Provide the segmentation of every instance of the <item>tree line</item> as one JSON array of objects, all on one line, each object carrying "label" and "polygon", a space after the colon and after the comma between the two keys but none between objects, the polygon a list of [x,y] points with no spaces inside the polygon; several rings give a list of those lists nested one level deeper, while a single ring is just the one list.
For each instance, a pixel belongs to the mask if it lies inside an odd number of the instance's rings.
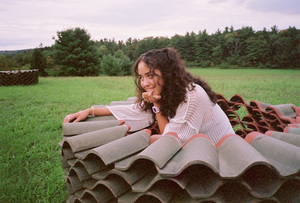
[{"label": "tree line", "polygon": [[117,41],[114,39],[102,39],[98,41],[94,41],[86,30],[81,28],[75,28],[57,32],[57,38],[53,38],[56,43],[50,47],[40,47],[33,50],[25,50],[24,52],[11,54],[0,52],[0,70],[8,70],[14,68],[26,68],[39,69],[41,75],[58,75],[62,76],[73,75],[83,76],[88,75],[131,75],[131,67],[138,56],[143,53],[151,49],[159,49],[165,47],[173,47],[177,49],[188,67],[209,67],[232,68],[278,68],[287,69],[300,67],[300,31],[294,27],[290,27],[284,30],[280,30],[274,25],[270,30],[264,29],[260,31],[254,31],[252,27],[245,27],[236,30],[232,27],[226,27],[224,31],[218,30],[212,34],[208,34],[206,30],[200,31],[196,34],[195,32],[188,32],[184,35],[175,35],[171,37],[148,37],[141,40],[129,38],[125,41]]}]

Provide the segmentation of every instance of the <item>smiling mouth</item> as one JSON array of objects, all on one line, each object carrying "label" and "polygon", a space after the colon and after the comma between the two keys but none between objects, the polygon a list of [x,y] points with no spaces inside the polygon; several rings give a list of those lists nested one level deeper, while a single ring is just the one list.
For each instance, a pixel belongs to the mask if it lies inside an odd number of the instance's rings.
[{"label": "smiling mouth", "polygon": [[149,92],[150,91],[154,91],[155,88],[144,88],[145,91]]}]

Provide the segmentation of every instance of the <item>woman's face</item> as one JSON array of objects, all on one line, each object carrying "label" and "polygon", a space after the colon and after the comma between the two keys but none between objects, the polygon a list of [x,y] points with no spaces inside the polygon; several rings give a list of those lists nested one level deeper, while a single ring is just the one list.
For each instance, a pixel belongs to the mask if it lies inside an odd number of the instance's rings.
[{"label": "woman's face", "polygon": [[146,65],[144,61],[140,61],[138,65],[138,70],[139,80],[142,87],[145,91],[150,92],[154,92],[151,94],[156,95],[160,95],[162,91],[162,87],[164,83],[162,77],[160,70],[156,69],[153,71]]}]

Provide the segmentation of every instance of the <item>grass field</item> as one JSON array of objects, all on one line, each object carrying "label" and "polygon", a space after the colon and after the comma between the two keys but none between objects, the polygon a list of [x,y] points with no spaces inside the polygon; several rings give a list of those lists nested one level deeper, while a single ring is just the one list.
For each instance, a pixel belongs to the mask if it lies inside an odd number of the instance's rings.
[{"label": "grass field", "polygon": [[[60,150],[57,143],[61,141],[62,135],[61,123],[65,115],[87,108],[95,104],[107,104],[111,101],[122,100],[135,95],[133,79],[129,77],[67,77],[65,78],[40,78],[39,85],[26,86],[0,87],[0,202],[65,202],[68,196],[64,180],[64,173],[61,167]],[[295,70],[233,69],[189,69],[191,73],[206,80],[216,92],[223,94],[228,100],[235,94],[241,94],[246,101],[255,100],[273,104],[291,103],[300,107],[300,70]]]}]

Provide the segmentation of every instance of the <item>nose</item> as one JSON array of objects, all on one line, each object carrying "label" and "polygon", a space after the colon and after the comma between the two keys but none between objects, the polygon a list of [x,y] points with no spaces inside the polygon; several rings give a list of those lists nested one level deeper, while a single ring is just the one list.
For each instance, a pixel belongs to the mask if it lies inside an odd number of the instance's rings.
[{"label": "nose", "polygon": [[149,86],[150,82],[149,78],[143,78],[143,80],[141,82],[142,87],[145,87]]}]

